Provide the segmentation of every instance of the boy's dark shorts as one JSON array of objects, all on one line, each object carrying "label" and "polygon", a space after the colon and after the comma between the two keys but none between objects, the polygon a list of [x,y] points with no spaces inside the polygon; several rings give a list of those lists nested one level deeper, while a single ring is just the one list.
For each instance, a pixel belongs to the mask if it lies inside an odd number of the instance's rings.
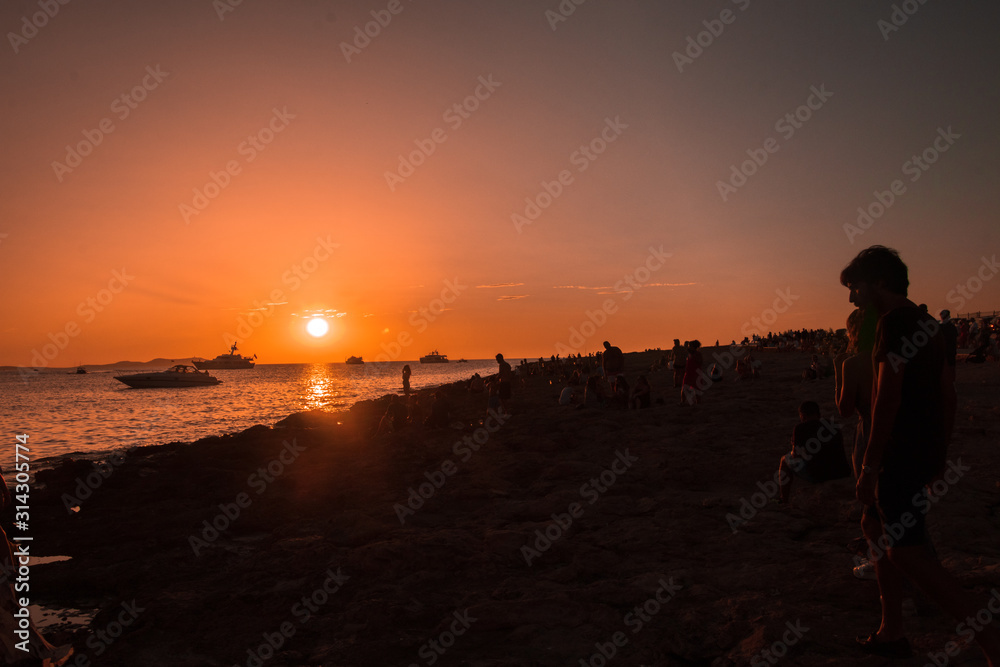
[{"label": "boy's dark shorts", "polygon": [[930,506],[926,491],[926,487],[921,477],[914,475],[887,474],[883,471],[879,478],[876,503],[865,508],[866,519],[876,512],[883,526],[883,531],[889,540],[888,547],[920,546],[926,542],[926,514]]},{"label": "boy's dark shorts", "polygon": [[808,465],[807,461],[789,452],[784,457],[786,462],[796,477],[810,484],[814,484],[823,481]]}]

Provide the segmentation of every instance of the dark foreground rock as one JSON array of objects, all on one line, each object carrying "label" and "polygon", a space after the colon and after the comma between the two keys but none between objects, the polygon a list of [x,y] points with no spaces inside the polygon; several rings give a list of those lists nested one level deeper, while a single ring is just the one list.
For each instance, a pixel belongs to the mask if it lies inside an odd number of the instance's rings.
[{"label": "dark foreground rock", "polygon": [[[92,466],[72,461],[40,475],[32,498],[36,553],[73,556],[33,570],[33,597],[44,604],[100,611],[89,628],[59,636],[94,664],[157,667],[256,665],[465,665],[474,667],[573,665],[737,665],[760,664],[804,665],[885,664],[854,650],[853,639],[878,627],[878,592],[874,582],[854,579],[848,542],[859,536],[860,511],[849,480],[795,488],[791,507],[766,504],[779,457],[787,448],[799,401],[815,399],[832,415],[832,380],[803,383],[798,378],[806,356],[765,353],[764,377],[751,383],[726,380],[710,389],[696,408],[680,407],[666,373],[650,376],[663,403],[641,412],[578,410],[555,405],[561,385],[546,376],[531,378],[515,397],[512,416],[502,424],[486,417],[486,396],[446,389],[454,408],[449,429],[417,428],[371,437],[387,403],[372,400],[341,414],[305,413],[239,434],[133,450],[74,512],[65,497]],[[961,367],[959,424],[950,455],[969,468],[935,506],[929,519],[936,546],[945,563],[984,604],[1000,583],[997,368]],[[957,636],[956,623],[917,595],[907,629],[922,664]],[[628,355],[631,378],[646,369],[653,355]],[[982,664],[974,647],[948,664]]]}]

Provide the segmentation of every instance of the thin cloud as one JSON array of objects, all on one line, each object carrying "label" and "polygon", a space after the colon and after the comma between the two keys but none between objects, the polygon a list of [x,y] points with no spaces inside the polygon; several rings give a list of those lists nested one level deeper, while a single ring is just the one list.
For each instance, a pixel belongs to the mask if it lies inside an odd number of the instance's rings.
[{"label": "thin cloud", "polygon": [[521,286],[525,284],[523,282],[519,282],[515,283],[511,282],[512,283],[499,283],[493,284],[477,285],[476,288],[478,289],[487,288],[485,289],[498,288],[506,288],[510,287]]},{"label": "thin cloud", "polygon": [[507,295],[501,296],[497,298],[498,301],[517,300],[521,299],[526,298],[531,295]]},{"label": "thin cloud", "polygon": [[292,313],[292,317],[313,318],[319,317],[332,318],[338,318],[347,316],[346,312],[335,310],[337,309],[319,309],[317,310],[308,310],[301,313]]},{"label": "thin cloud", "polygon": [[553,286],[553,289],[576,289],[581,290],[594,291],[601,295],[612,294],[621,294],[636,290],[636,288],[642,289],[656,287],[680,287],[697,285],[700,283],[694,282],[686,283],[653,283],[637,284],[633,287],[624,283],[617,289],[613,286],[597,286],[595,287],[572,285]]}]

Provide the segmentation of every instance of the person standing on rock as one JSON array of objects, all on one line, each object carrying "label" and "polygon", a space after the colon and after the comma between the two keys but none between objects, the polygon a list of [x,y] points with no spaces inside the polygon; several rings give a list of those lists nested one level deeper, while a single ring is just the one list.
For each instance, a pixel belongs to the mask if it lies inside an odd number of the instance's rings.
[{"label": "person standing on rock", "polygon": [[613,385],[616,378],[624,373],[624,356],[620,348],[611,345],[607,340],[603,342],[605,350],[602,356],[602,366],[604,371],[605,379],[608,383]]},{"label": "person standing on rock", "polygon": [[500,402],[500,408],[503,415],[510,415],[509,403],[512,393],[513,372],[509,363],[505,361],[503,355],[498,353],[495,358],[499,365],[497,390]]},{"label": "person standing on rock", "polygon": [[410,393],[410,384],[411,370],[409,364],[403,366],[402,373],[402,380],[404,397],[409,397]]},{"label": "person standing on rock", "polygon": [[682,380],[680,405],[693,405],[700,402],[700,393],[703,391],[698,386],[700,378],[704,374],[702,370],[702,355],[700,351],[701,343],[697,340],[693,340],[688,343],[689,354],[686,361],[684,374]]},{"label": "person standing on rock", "polygon": [[[879,316],[873,353],[875,379],[871,430],[856,488],[858,499],[867,505],[862,527],[867,537],[881,595],[881,624],[876,632],[856,638],[863,651],[887,657],[907,658],[913,653],[903,633],[903,577],[915,583],[924,593],[960,621],[976,617],[979,607],[926,547],[925,515],[930,506],[925,486],[945,470],[948,429],[953,422],[952,406],[946,399],[950,377],[945,373],[946,343],[940,324],[908,299],[908,270],[896,251],[879,245],[862,250],[841,273],[840,282],[850,290],[850,302],[861,308],[874,308]],[[1000,666],[1000,635],[995,626],[984,625],[974,636],[992,667]]]},{"label": "person standing on rock", "polygon": [[674,345],[672,349],[672,363],[674,388],[681,388],[682,381],[689,352],[686,345],[681,345],[679,339],[674,339]]}]

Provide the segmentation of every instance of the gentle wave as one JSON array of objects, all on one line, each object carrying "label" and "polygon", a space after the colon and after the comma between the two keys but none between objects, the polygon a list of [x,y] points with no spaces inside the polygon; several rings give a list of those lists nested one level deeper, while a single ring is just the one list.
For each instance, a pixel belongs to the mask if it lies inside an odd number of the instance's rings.
[{"label": "gentle wave", "polygon": [[[78,375],[61,371],[48,371],[26,378],[16,371],[0,371],[0,422],[4,439],[10,441],[0,448],[0,464],[8,471],[14,460],[14,435],[28,433],[32,461],[74,453],[93,458],[119,448],[182,441],[240,431],[257,424],[271,424],[295,412],[314,409],[333,411],[345,409],[355,402],[401,391],[402,361],[356,366],[342,364],[304,364],[258,365],[253,369],[209,371],[223,381],[221,385],[175,389],[131,389],[114,379],[115,372],[96,372]],[[409,362],[412,370],[411,385],[414,390],[468,378],[477,372],[484,376],[497,372],[494,360],[471,360],[467,363],[425,364]]]}]

